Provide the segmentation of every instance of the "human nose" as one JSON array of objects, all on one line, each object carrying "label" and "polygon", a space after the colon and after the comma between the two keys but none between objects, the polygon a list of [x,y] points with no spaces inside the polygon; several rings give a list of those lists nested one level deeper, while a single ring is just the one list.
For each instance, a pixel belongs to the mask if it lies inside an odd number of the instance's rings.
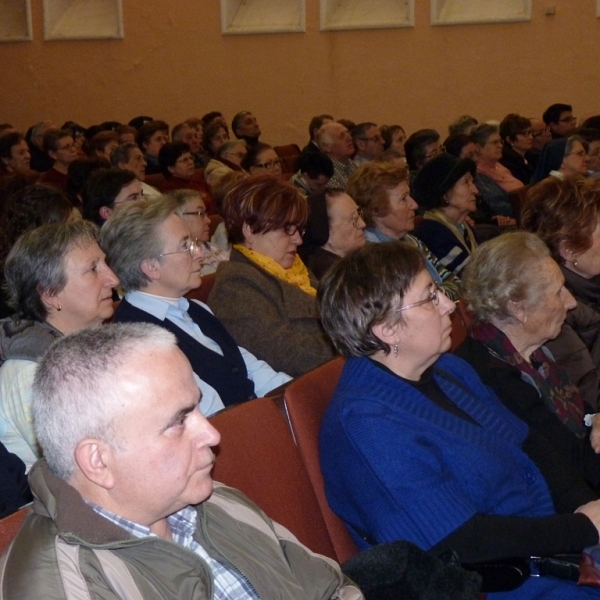
[{"label": "human nose", "polygon": [[302,245],[303,241],[300,230],[297,229],[291,237],[291,242],[297,246]]},{"label": "human nose", "polygon": [[115,273],[105,263],[104,267],[106,270],[104,284],[107,287],[113,288],[119,285],[119,280]]},{"label": "human nose", "polygon": [[207,446],[212,447],[219,444],[221,437],[218,431],[202,414],[199,409],[192,412],[194,417],[195,417],[198,437],[199,446]]},{"label": "human nose", "polygon": [[470,188],[472,193],[477,194],[479,193],[479,191],[477,187],[474,182],[470,182]]},{"label": "human nose", "polygon": [[442,289],[438,289],[438,296],[439,300],[438,305],[438,309],[441,315],[448,315],[454,312],[456,308],[455,303],[444,293]]},{"label": "human nose", "polygon": [[409,206],[412,210],[416,210],[418,209],[418,205],[414,199],[411,196],[408,197],[409,201]]},{"label": "human nose", "polygon": [[573,296],[567,288],[564,288],[564,296],[563,300],[564,306],[567,311],[574,309],[577,305],[577,302]]},{"label": "human nose", "polygon": [[196,260],[200,260],[205,257],[204,256],[204,249],[202,245],[198,243],[197,242],[194,246],[193,253],[193,259]]}]

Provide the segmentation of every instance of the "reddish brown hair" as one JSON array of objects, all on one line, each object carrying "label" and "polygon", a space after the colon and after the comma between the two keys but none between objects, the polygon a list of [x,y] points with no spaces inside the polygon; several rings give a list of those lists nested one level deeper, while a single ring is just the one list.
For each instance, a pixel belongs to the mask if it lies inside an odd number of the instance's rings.
[{"label": "reddish brown hair", "polygon": [[223,217],[227,227],[229,240],[233,244],[244,242],[243,228],[244,224],[248,224],[253,233],[265,233],[286,227],[293,224],[300,228],[305,225],[308,215],[308,207],[306,199],[291,185],[270,174],[261,174],[247,177],[228,193],[223,202]]}]

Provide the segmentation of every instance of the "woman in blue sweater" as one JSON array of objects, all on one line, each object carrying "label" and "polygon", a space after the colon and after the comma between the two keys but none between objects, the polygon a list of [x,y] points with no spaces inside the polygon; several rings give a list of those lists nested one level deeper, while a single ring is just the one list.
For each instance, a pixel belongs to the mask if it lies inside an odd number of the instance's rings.
[{"label": "woman in blue sweater", "polygon": [[[453,303],[434,285],[418,250],[406,244],[371,244],[342,259],[322,280],[319,296],[323,324],[338,350],[349,358],[323,422],[320,441],[321,459],[328,498],[333,510],[343,518],[360,547],[404,538],[436,553],[452,547],[464,563],[515,556],[547,556],[564,552],[577,552],[599,542],[600,504],[595,494],[563,464],[525,424],[505,409],[491,390],[484,385],[469,365],[445,352],[449,349]],[[559,598],[600,597],[600,590],[577,587],[569,582],[548,578],[529,578],[519,589],[494,596],[500,598]]]}]

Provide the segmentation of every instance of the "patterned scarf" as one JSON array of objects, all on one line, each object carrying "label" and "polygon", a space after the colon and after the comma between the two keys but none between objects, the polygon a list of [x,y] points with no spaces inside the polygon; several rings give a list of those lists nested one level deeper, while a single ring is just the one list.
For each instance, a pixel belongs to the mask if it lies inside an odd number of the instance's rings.
[{"label": "patterned scarf", "polygon": [[548,408],[574,433],[581,438],[585,436],[586,430],[583,422],[584,412],[584,403],[577,387],[571,383],[566,373],[557,367],[550,352],[543,345],[531,354],[530,364],[520,355],[506,335],[491,323],[474,323],[471,328],[471,336],[485,346],[492,355],[496,357],[519,370],[523,380],[535,387]]},{"label": "patterned scarf", "polygon": [[247,258],[273,276],[288,283],[298,287],[308,294],[314,297],[316,296],[316,289],[311,286],[309,274],[307,269],[298,255],[295,256],[293,265],[288,269],[283,268],[279,263],[263,254],[254,251],[240,244],[235,244],[233,247],[240,252]]}]

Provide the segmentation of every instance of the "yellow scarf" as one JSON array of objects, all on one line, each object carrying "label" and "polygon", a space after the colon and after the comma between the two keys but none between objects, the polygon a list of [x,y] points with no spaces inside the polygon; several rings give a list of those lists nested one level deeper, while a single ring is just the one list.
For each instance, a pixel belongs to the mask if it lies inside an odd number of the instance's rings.
[{"label": "yellow scarf", "polygon": [[311,286],[309,274],[307,269],[298,255],[295,256],[293,265],[288,269],[283,268],[280,264],[263,254],[254,251],[240,244],[235,244],[233,247],[240,252],[247,258],[273,276],[288,283],[296,286],[305,292],[312,296],[316,296],[316,289]]}]

